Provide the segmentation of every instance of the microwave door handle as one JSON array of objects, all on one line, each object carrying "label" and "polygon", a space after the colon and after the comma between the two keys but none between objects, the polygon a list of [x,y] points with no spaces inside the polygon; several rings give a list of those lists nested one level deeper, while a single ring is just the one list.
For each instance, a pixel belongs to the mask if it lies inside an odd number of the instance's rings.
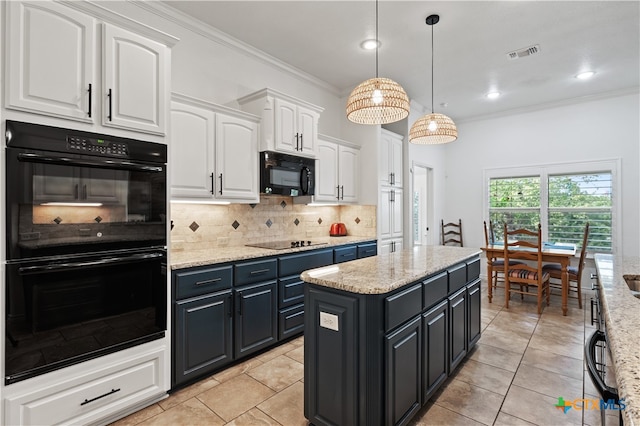
[{"label": "microwave door handle", "polygon": [[310,170],[308,167],[304,166],[301,170],[300,175],[300,187],[303,195],[309,194],[308,193],[310,188],[311,182],[311,175]]},{"label": "microwave door handle", "polygon": [[162,167],[120,160],[108,160],[80,159],[51,155],[44,155],[32,153],[19,153],[17,157],[19,161],[26,162],[72,166],[80,166],[110,169],[116,169],[155,173],[164,171]]},{"label": "microwave door handle", "polygon": [[148,253],[144,254],[137,254],[129,256],[119,256],[91,261],[77,262],[59,263],[35,266],[21,267],[17,270],[22,275],[35,274],[45,272],[52,272],[62,270],[89,268],[121,263],[150,260],[163,257],[164,253]]}]

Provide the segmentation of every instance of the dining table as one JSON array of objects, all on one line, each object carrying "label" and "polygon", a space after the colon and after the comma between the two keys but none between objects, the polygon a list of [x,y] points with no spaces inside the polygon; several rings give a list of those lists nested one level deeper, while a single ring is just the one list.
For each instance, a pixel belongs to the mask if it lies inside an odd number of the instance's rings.
[{"label": "dining table", "polygon": [[[557,243],[543,243],[542,252],[542,261],[546,263],[556,263],[561,265],[562,297],[562,311],[564,316],[567,316],[568,306],[569,278],[568,269],[571,259],[575,256],[577,249],[576,244],[556,242]],[[487,262],[487,276],[492,278],[493,270],[493,261],[504,258],[504,242],[496,242],[485,247],[481,248],[486,254]],[[489,279],[488,292],[489,303],[491,303],[492,299],[492,290],[491,279]]]}]

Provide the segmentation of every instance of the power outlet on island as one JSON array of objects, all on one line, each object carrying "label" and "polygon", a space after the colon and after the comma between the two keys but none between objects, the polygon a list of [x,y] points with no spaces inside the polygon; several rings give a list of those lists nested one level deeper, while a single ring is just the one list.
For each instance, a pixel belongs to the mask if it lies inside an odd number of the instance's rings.
[{"label": "power outlet on island", "polygon": [[338,315],[331,314],[324,312],[320,312],[320,325],[321,327],[336,331],[339,331]]}]

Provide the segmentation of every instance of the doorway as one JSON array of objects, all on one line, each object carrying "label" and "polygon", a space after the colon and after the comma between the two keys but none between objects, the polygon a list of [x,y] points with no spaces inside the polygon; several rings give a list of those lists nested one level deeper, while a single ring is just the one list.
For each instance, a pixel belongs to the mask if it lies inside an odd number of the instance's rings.
[{"label": "doorway", "polygon": [[433,222],[433,191],[432,187],[433,179],[433,169],[426,165],[414,162],[412,169],[412,197],[411,201],[412,205],[412,237],[414,246],[429,245],[434,245],[432,236],[435,229]]}]

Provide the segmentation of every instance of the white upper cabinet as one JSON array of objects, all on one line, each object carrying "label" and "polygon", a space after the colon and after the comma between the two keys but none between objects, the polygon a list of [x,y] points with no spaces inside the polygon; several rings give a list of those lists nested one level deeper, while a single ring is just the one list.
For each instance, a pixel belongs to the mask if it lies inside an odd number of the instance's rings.
[{"label": "white upper cabinet", "polygon": [[212,184],[214,169],[215,114],[212,110],[181,101],[171,101],[171,137],[169,143],[170,155],[169,162],[171,170],[171,197],[176,198],[210,199],[213,197],[212,190]]},{"label": "white upper cabinet", "polygon": [[359,181],[359,148],[347,142],[327,136],[321,135],[318,139],[317,149],[315,201],[354,203],[358,201]]},{"label": "white upper cabinet", "polygon": [[94,122],[95,113],[92,100],[97,96],[94,47],[96,22],[93,18],[84,14],[54,2],[44,2],[24,3],[13,1],[7,3],[7,50],[6,107],[88,122]]},{"label": "white upper cabinet", "polygon": [[238,102],[243,110],[262,117],[261,128],[260,151],[274,151],[315,158],[317,154],[318,135],[317,135],[318,121],[323,108],[278,92],[270,89],[264,89],[239,99]]},{"label": "white upper cabinet", "polygon": [[254,116],[217,105],[175,94],[171,106],[171,139],[170,143],[171,195],[173,199],[212,200],[248,203],[259,203],[258,128],[259,118]]},{"label": "white upper cabinet", "polygon": [[103,41],[103,90],[106,95],[106,113],[102,114],[102,125],[160,134],[165,134],[165,109],[168,84],[166,70],[168,66],[167,47],[162,44],[109,24],[104,24]]},{"label": "white upper cabinet", "polygon": [[[7,1],[7,73],[5,81],[6,107],[76,121],[158,135],[165,135],[170,66],[170,50],[165,41],[174,39],[162,32],[163,43],[113,25],[101,22],[79,10],[86,3],[73,3],[74,8],[55,2]],[[102,27],[102,46],[98,48],[96,32]],[[155,30],[145,27],[143,32],[156,34]]]},{"label": "white upper cabinet", "polygon": [[401,187],[403,186],[403,153],[402,144],[403,140],[401,136],[383,129],[381,131],[381,143],[379,159],[379,168],[380,184]]},{"label": "white upper cabinet", "polygon": [[234,200],[245,200],[249,202],[259,202],[259,195],[258,188],[259,184],[258,145],[258,126],[257,122],[220,113],[216,113],[215,161],[218,183],[216,197]]}]

